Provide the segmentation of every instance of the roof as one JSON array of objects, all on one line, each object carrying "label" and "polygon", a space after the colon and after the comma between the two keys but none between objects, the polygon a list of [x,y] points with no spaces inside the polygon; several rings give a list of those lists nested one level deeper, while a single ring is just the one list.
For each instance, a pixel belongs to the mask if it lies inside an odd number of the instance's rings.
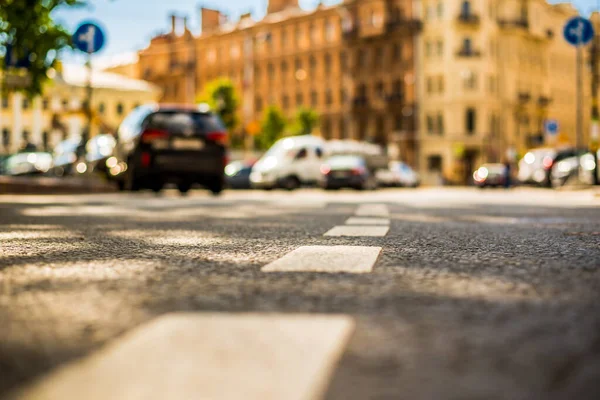
[{"label": "roof", "polygon": [[[121,75],[97,70],[93,70],[92,75],[92,86],[97,89],[112,89],[125,91],[156,92],[160,91],[158,87],[146,81],[129,78]],[[62,71],[56,75],[55,81],[66,85],[78,87],[86,87],[88,82],[88,71],[85,67],[77,65],[63,65]]]}]

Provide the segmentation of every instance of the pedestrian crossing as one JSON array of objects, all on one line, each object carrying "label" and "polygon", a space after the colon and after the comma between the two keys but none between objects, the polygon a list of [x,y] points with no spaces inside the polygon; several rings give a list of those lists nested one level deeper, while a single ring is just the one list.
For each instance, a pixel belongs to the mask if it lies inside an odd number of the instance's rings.
[{"label": "pedestrian crossing", "polygon": [[[338,363],[347,346],[355,327],[354,317],[346,315],[199,313],[173,313],[157,318],[117,339],[94,354],[58,369],[10,398],[24,400],[76,399],[101,400],[157,399],[266,400],[322,400]],[[353,216],[347,219],[344,225],[335,226],[324,234],[324,241],[336,239],[335,245],[302,246],[262,267],[261,273],[291,273],[368,274],[372,272],[383,250],[380,246],[356,246],[356,237],[383,238],[390,230],[389,210],[385,204],[366,204],[358,207]],[[340,245],[339,240],[348,242]]]}]

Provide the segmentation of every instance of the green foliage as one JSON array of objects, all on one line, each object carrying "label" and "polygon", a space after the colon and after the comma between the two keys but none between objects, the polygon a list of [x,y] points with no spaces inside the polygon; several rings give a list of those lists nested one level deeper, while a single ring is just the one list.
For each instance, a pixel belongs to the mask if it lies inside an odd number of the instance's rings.
[{"label": "green foliage", "polygon": [[239,119],[237,113],[239,105],[239,98],[232,81],[226,78],[220,78],[208,83],[203,94],[199,99],[200,102],[208,103],[220,116],[229,132],[233,132],[239,125]]},{"label": "green foliage", "polygon": [[[56,66],[58,51],[71,45],[71,34],[65,28],[53,21],[51,13],[56,7],[81,5],[85,3],[80,0],[0,0],[0,56],[4,56],[6,49],[4,45],[8,44],[13,47],[15,59],[24,59],[28,53],[31,66],[27,72],[32,84],[22,90],[29,95],[33,96],[42,93],[42,84],[46,81],[48,70]],[[16,71],[6,71],[4,60],[0,60],[0,71],[11,73]]]},{"label": "green foliage", "polygon": [[255,138],[257,148],[263,150],[267,150],[278,140],[282,137],[287,125],[287,121],[282,111],[277,106],[270,106],[265,110],[261,125],[261,131]]},{"label": "green foliage", "polygon": [[318,125],[319,121],[319,116],[317,112],[313,109],[309,108],[299,108],[296,113],[293,131],[295,135],[307,135],[313,133],[314,128]]}]

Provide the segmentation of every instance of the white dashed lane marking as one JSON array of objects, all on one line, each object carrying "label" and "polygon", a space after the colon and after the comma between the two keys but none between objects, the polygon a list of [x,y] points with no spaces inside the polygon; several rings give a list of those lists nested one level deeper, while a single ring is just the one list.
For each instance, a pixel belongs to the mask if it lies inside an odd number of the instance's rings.
[{"label": "white dashed lane marking", "polygon": [[284,399],[289,400],[314,400],[322,398],[337,363],[343,352],[354,329],[353,319],[348,316],[231,314],[190,314],[164,316],[138,328],[91,356],[62,368],[36,383],[28,390],[16,394],[15,399],[52,400],[56,399],[117,400],[143,399],[148,400],[179,399],[244,400]]},{"label": "white dashed lane marking", "polygon": [[383,237],[387,234],[389,230],[389,226],[373,226],[351,225],[345,225],[341,226],[337,226],[333,228],[324,234],[324,236],[339,237]]},{"label": "white dashed lane marking", "polygon": [[390,220],[385,218],[369,218],[355,217],[351,217],[344,223],[347,225],[366,225],[370,226],[381,225],[388,225],[390,224]]},{"label": "white dashed lane marking", "polygon": [[384,204],[362,204],[357,210],[355,214],[356,216],[369,217],[389,217],[389,212],[388,207]]},{"label": "white dashed lane marking", "polygon": [[381,247],[354,246],[304,246],[293,251],[281,258],[263,267],[261,271],[268,272],[316,272],[339,273],[367,273],[371,272],[374,265],[377,260],[382,249]]}]

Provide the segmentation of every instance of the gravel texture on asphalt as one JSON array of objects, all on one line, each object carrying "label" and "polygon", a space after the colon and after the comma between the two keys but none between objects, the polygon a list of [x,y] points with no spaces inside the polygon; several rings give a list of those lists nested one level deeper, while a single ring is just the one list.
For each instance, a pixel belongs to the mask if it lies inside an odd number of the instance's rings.
[{"label": "gravel texture on asphalt", "polygon": [[[372,193],[300,191],[295,193],[231,192],[218,199],[198,192],[184,198],[170,192],[158,197],[148,193],[83,196],[0,196],[0,397],[68,361],[83,357],[133,328],[166,313],[183,311],[347,314],[355,318],[356,329],[330,383],[326,399],[600,399],[600,199],[586,193],[560,193],[532,190],[490,191],[438,190],[388,190]],[[261,268],[302,246],[382,246],[382,253],[370,274],[296,272],[261,272]],[[390,232],[384,237],[323,237],[324,233],[352,217],[359,205],[371,202],[389,206]]]}]

